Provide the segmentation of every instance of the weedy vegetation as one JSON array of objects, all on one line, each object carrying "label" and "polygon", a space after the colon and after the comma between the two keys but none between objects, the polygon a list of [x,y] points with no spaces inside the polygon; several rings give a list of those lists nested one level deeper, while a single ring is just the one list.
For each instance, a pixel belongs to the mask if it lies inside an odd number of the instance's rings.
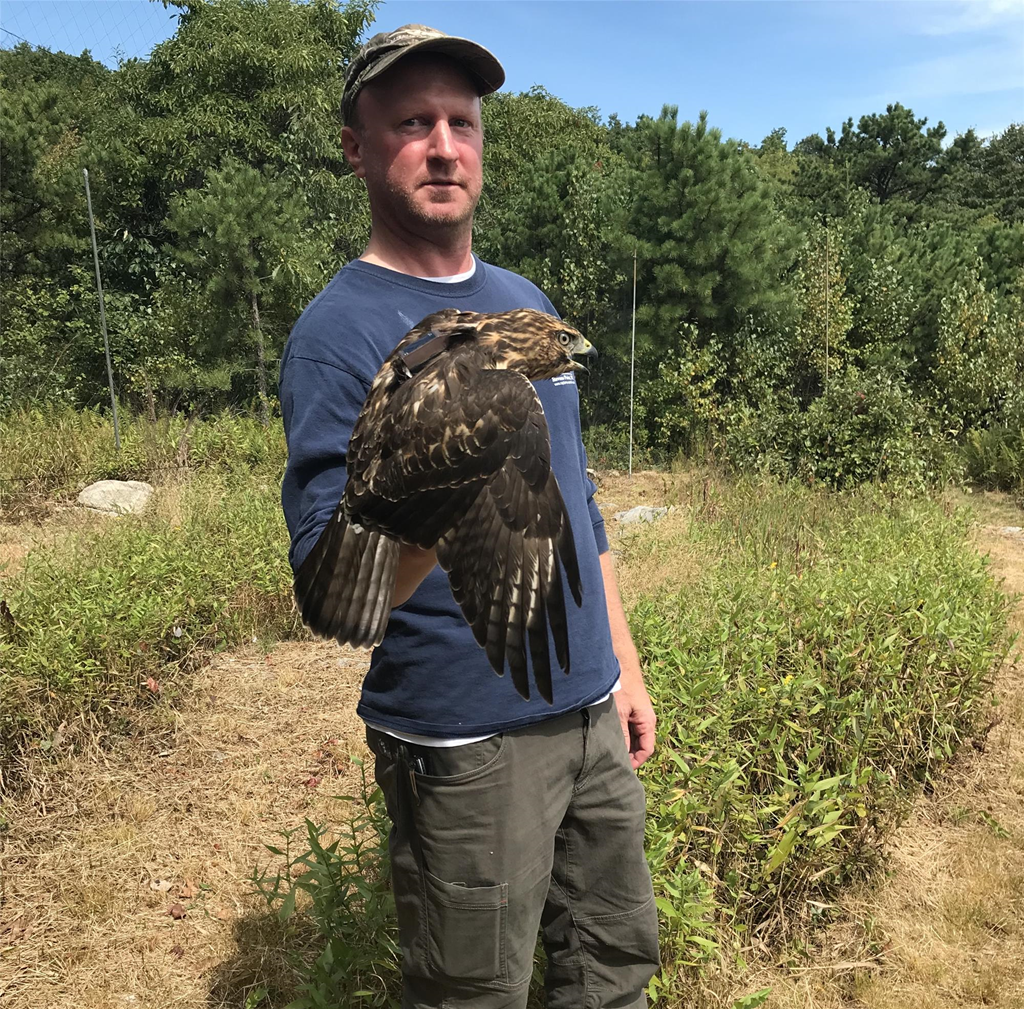
[{"label": "weedy vegetation", "polygon": [[[687,984],[687,970],[763,947],[783,949],[796,928],[828,920],[828,907],[840,887],[871,872],[879,864],[883,843],[905,814],[909,801],[973,734],[987,731],[992,715],[990,676],[1006,652],[1006,605],[983,559],[969,546],[970,519],[930,501],[891,499],[872,489],[845,496],[823,495],[796,486],[741,482],[721,496],[713,491],[692,508],[685,545],[703,558],[699,577],[672,594],[645,594],[632,609],[632,626],[661,718],[660,747],[642,773],[649,795],[649,856],[660,896],[666,969],[654,985],[671,1000]],[[671,532],[646,536],[626,548],[634,563],[671,545]]]},{"label": "weedy vegetation", "polygon": [[329,1009],[334,1006],[399,1006],[400,993],[400,951],[389,878],[387,839],[390,825],[380,791],[369,782],[362,761],[357,759],[361,774],[361,796],[347,798],[353,805],[353,818],[341,826],[342,834],[331,839],[325,826],[307,819],[301,829],[280,831],[281,843],[266,846],[269,853],[282,861],[277,868],[253,869],[251,883],[296,935],[304,930],[294,927],[298,908],[302,917],[315,923],[318,943],[314,948],[292,948],[291,956],[305,976],[298,998],[290,1004],[295,1009]]},{"label": "weedy vegetation", "polygon": [[[650,987],[658,1006],[691,1005],[700,973],[767,950],[799,963],[799,931],[828,923],[836,893],[878,867],[885,842],[917,793],[972,735],[985,733],[993,714],[989,676],[1005,654],[1007,603],[972,544],[969,512],[925,498],[901,496],[872,485],[841,494],[771,479],[728,479],[710,470],[662,480],[673,511],[659,523],[624,534],[618,541],[620,575],[636,640],[659,713],[659,749],[641,773],[649,796],[648,849],[662,922],[664,969]],[[112,455],[109,424],[92,414],[30,413],[0,429],[8,502],[57,501],[98,476],[149,476],[158,484],[154,502],[144,514],[89,524],[29,553],[20,567],[0,575],[7,610],[0,624],[0,727],[7,787],[14,786],[23,756],[41,757],[83,734],[117,730],[157,696],[172,700],[212,648],[303,634],[294,614],[278,490],[284,456],[280,428],[226,415],[211,421],[126,422],[122,455]],[[295,938],[289,953],[304,978],[295,1006],[398,1006],[397,938],[388,881],[387,821],[379,793],[364,780],[351,823],[327,827],[310,821],[269,849],[275,861],[253,873],[252,883]],[[769,997],[760,989],[735,1002],[749,1009]]]},{"label": "weedy vegetation", "polygon": [[115,448],[111,417],[97,410],[78,410],[55,404],[0,414],[0,510],[70,497],[89,484],[102,479],[150,480],[199,469],[246,475],[267,466],[266,478],[272,477],[274,468],[283,472],[286,455],[283,427],[278,417],[265,429],[256,418],[227,411],[206,418],[172,415],[152,422],[123,410],[120,415],[120,451]]},{"label": "weedy vegetation", "polygon": [[[663,970],[650,987],[657,1006],[696,1005],[695,979],[711,967],[731,963],[741,969],[753,952],[766,949],[799,963],[798,930],[826,924],[838,890],[878,868],[884,842],[901,821],[913,797],[973,734],[986,732],[992,716],[990,675],[1005,654],[1007,605],[982,558],[971,548],[969,515],[928,500],[893,498],[874,488],[842,496],[764,480],[726,483],[711,478],[691,483],[673,513],[660,524],[638,530],[621,543],[620,567],[630,600],[632,626],[659,714],[659,748],[641,773],[648,793],[648,850],[662,923]],[[255,877],[256,885],[283,918],[312,917],[324,939],[319,950],[305,950],[308,977],[297,1006],[398,1006],[394,960],[395,930],[383,888],[387,873],[386,830],[379,794],[366,790],[354,832],[327,845],[323,827],[308,822],[302,853],[272,847],[285,864]],[[749,992],[733,1004],[746,1009],[766,1003],[770,991]],[[666,552],[679,562],[667,570],[658,567]]]},{"label": "weedy vegetation", "polygon": [[[289,637],[301,631],[292,607],[286,531],[278,499],[284,452],[279,428],[264,432],[256,423],[230,417],[194,424],[172,422],[150,432],[145,422],[131,421],[124,428],[123,456],[113,457],[110,423],[68,412],[49,419],[39,414],[27,431],[8,426],[0,430],[0,453],[7,477],[14,473],[21,502],[70,493],[93,478],[147,476],[158,482],[154,502],[143,514],[99,521],[28,553],[19,569],[0,572],[0,595],[7,606],[0,621],[0,764],[4,769],[0,786],[14,786],[23,754],[46,754],[55,742],[72,743],[76,734],[122,726],[134,707],[159,694],[166,698],[187,687],[188,672],[212,650],[251,640]],[[40,477],[32,484],[18,475],[30,472],[34,444]],[[185,464],[172,462],[186,437]],[[142,468],[161,461],[155,473]]]}]

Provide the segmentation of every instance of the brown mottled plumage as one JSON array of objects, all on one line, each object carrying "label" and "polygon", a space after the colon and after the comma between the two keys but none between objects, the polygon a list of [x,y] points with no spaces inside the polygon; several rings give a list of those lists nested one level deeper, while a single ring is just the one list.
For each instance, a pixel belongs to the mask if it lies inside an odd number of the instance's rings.
[{"label": "brown mottled plumage", "polygon": [[551,704],[553,697],[547,627],[551,627],[558,665],[568,674],[570,663],[561,570],[578,607],[582,592],[571,527],[550,461],[550,440],[543,409],[531,382],[582,368],[571,355],[595,351],[579,333],[552,316],[531,309],[488,315],[447,309],[428,316],[404,337],[378,372],[352,432],[347,457],[348,478],[343,498],[330,522],[295,577],[295,595],[304,620],[316,633],[361,648],[381,643],[389,619],[401,543],[436,549],[439,563],[448,574],[454,596],[495,671],[503,676],[506,660],[516,689],[528,699],[527,649],[539,693]]}]

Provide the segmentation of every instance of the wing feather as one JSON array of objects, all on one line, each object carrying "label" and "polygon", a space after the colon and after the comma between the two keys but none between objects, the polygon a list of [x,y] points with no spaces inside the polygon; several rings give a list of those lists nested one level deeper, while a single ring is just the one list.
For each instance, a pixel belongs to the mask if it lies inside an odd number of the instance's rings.
[{"label": "wing feather", "polygon": [[508,612],[505,654],[512,680],[517,690],[524,698],[529,699],[530,693],[525,643],[526,571],[528,560],[526,542],[510,530],[509,568],[506,583],[508,595]]},{"label": "wing feather", "polygon": [[390,617],[400,545],[397,541],[377,531],[352,525],[346,518],[340,503],[332,518],[295,575],[294,594],[304,622],[319,636],[336,638],[339,642],[358,647],[380,644]]},{"label": "wing feather", "polygon": [[555,657],[562,670],[569,667],[570,655],[562,578],[564,567],[574,600],[583,599],[570,524],[557,482],[550,468],[549,435],[541,406],[531,385],[523,381],[536,403],[519,429],[509,435],[506,459],[459,523],[454,523],[438,542],[438,558],[449,576],[454,596],[486,653],[492,668],[502,674],[507,663],[515,688],[527,699],[530,693],[529,668],[540,695],[553,704],[549,626],[554,640]]},{"label": "wing feather", "polygon": [[541,695],[549,704],[553,704],[553,692],[548,641],[548,629],[545,610],[545,590],[543,556],[547,551],[546,540],[529,541],[531,561],[529,569],[529,588],[526,600],[528,607],[525,621],[529,638],[530,654],[535,682]]},{"label": "wing feather", "polygon": [[[530,670],[541,697],[553,704],[549,627],[558,666],[568,673],[570,658],[563,575],[578,606],[583,598],[570,521],[550,463],[550,440],[542,406],[530,381],[518,372],[479,366],[469,354],[444,354],[411,377],[384,363],[349,440],[349,475],[343,501],[296,577],[294,590],[305,621],[318,633],[355,645],[380,643],[390,614],[401,541],[436,548],[441,566],[448,572],[453,594],[496,673],[503,675],[507,664],[515,689],[530,698]],[[402,342],[410,343],[430,330],[426,320]]]}]

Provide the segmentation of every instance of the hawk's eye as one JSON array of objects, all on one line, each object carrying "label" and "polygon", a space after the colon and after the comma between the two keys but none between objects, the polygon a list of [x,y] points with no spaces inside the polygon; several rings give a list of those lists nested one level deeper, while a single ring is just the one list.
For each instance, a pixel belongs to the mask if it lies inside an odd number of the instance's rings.
[{"label": "hawk's eye", "polygon": [[570,334],[564,331],[561,331],[558,336],[561,344],[566,347],[570,345],[572,341]]}]

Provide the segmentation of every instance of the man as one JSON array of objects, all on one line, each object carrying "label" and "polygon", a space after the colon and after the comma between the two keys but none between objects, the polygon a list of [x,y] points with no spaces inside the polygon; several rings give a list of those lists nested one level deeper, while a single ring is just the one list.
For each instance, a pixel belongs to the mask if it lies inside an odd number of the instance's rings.
[{"label": "man", "polygon": [[[572,674],[555,680],[555,704],[519,698],[508,678],[495,676],[454,600],[433,552],[404,547],[387,636],[373,655],[359,705],[393,826],[389,845],[403,959],[404,1007],[525,1007],[538,928],[547,952],[546,990],[550,1009],[645,1006],[643,989],[658,966],[657,925],[650,878],[643,853],[644,795],[634,771],[653,751],[655,719],[620,600],[603,525],[586,472],[575,381],[570,374],[536,384],[551,433],[551,459],[572,524],[583,586],[583,607],[568,606]],[[342,269],[307,308],[291,333],[281,364],[280,397],[290,451],[281,497],[292,538],[290,560],[296,570],[321,533],[343,493],[347,441],[374,374],[399,339],[421,318],[444,307],[491,313],[526,307],[554,312],[548,299],[527,280],[478,260],[471,252],[472,222],[482,183],[481,96],[501,87],[505,72],[486,48],[417,24],[372,37],[349,67],[342,105],[344,151],[357,176],[366,182],[372,217],[371,240],[362,256]]]}]

